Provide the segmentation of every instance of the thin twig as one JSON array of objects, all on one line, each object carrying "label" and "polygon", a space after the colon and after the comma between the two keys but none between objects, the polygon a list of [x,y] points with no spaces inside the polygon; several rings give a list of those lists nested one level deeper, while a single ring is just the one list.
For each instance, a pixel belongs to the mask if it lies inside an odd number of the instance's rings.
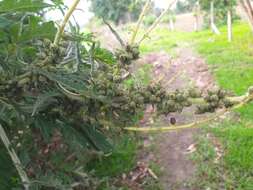
[{"label": "thin twig", "polygon": [[166,14],[168,10],[170,10],[173,5],[174,4],[179,0],[174,0],[173,2],[169,4],[169,5],[161,14],[149,28],[144,34],[140,41],[138,42],[139,46],[143,41],[143,40],[149,36],[149,35],[156,27],[161,21],[162,19]]},{"label": "thin twig", "polygon": [[186,72],[184,71],[181,71],[177,72],[168,82],[167,81],[165,85],[168,86],[173,83],[176,79],[178,79],[179,76],[184,74]]},{"label": "thin twig", "polygon": [[55,37],[54,44],[54,45],[58,45],[59,42],[61,38],[62,34],[63,33],[67,23],[68,23],[69,20],[72,14],[76,8],[80,1],[81,0],[74,0],[74,2],[68,11],[65,16],[62,24],[58,30],[58,31]]},{"label": "thin twig", "polygon": [[151,2],[151,0],[147,0],[147,1],[139,17],[135,30],[133,32],[130,43],[132,46],[135,42],[135,41],[138,31],[143,20],[145,15],[146,15],[147,12]]},{"label": "thin twig", "polygon": [[28,177],[22,165],[20,160],[17,155],[14,149],[13,149],[9,139],[4,129],[0,123],[0,135],[1,139],[9,154],[16,169],[17,170],[22,182],[24,186],[25,190],[29,190],[30,182]]},{"label": "thin twig", "polygon": [[123,48],[124,46],[125,48],[125,43],[124,42],[120,36],[116,31],[117,30],[113,29],[113,28],[103,17],[103,22],[108,26],[110,30],[119,42]]}]

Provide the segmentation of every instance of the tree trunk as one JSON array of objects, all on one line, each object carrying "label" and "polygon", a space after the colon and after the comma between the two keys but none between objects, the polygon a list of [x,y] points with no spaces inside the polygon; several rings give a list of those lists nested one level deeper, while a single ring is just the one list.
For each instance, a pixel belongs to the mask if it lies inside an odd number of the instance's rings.
[{"label": "tree trunk", "polygon": [[231,42],[232,40],[232,9],[229,7],[227,11],[227,29],[228,41]]},{"label": "tree trunk", "polygon": [[200,9],[199,2],[197,2],[195,6],[194,15],[195,20],[194,27],[195,32],[198,32],[200,28],[200,22],[199,24],[200,20]]},{"label": "tree trunk", "polygon": [[220,35],[220,32],[215,24],[214,19],[214,3],[212,0],[210,3],[210,21],[211,29],[213,32],[214,33],[218,35]]},{"label": "tree trunk", "polygon": [[247,16],[249,24],[250,24],[252,30],[253,32],[253,12],[251,4],[249,0],[240,0],[240,3]]},{"label": "tree trunk", "polygon": [[195,20],[194,27],[194,31],[197,32],[199,31],[199,27],[197,26],[199,26],[199,22],[198,17],[199,16],[195,15]]},{"label": "tree trunk", "polygon": [[175,29],[173,18],[170,18],[169,21],[169,25],[170,31],[174,31]]}]

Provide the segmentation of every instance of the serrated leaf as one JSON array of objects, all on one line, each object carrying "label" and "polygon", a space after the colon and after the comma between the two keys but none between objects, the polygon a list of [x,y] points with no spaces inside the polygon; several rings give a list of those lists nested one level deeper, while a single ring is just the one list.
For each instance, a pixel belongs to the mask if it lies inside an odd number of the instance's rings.
[{"label": "serrated leaf", "polygon": [[109,153],[111,152],[113,148],[111,144],[109,142],[105,135],[100,132],[95,126],[84,126],[82,127],[85,132],[85,133],[93,146],[95,148],[105,153]]},{"label": "serrated leaf", "polygon": [[75,127],[70,124],[66,119],[62,119],[62,121],[57,121],[55,127],[59,129],[62,134],[64,138],[64,141],[68,143],[71,147],[73,149],[78,150],[86,148],[89,148],[93,146],[89,143],[89,141],[80,131],[75,129]]},{"label": "serrated leaf", "polygon": [[29,24],[23,28],[23,32],[22,33],[20,37],[19,35],[19,42],[23,42],[35,39],[41,39],[46,38],[52,40],[53,40],[55,35],[57,31],[57,29],[54,24],[54,22],[43,22],[41,25],[41,19],[33,16],[29,18]]},{"label": "serrated leaf", "polygon": [[85,93],[85,91],[87,91],[85,79],[85,76],[82,77],[75,73],[76,74],[70,74],[62,72],[49,72],[44,70],[40,70],[38,69],[35,71],[42,75],[46,77],[52,81],[53,81],[60,84],[65,87],[69,90],[73,90],[74,92],[81,93]]},{"label": "serrated leaf", "polygon": [[55,97],[57,97],[61,95],[60,93],[56,92],[47,92],[46,94],[42,94],[38,96],[36,103],[34,105],[32,115],[33,116],[39,111],[40,111],[55,100]]},{"label": "serrated leaf", "polygon": [[0,100],[0,120],[8,124],[11,124],[11,120],[13,119],[17,120],[15,119],[20,119],[20,115],[18,113],[12,105]]},{"label": "serrated leaf", "polygon": [[94,59],[98,61],[100,61],[107,64],[111,65],[116,63],[116,60],[114,56],[109,50],[101,48],[95,48],[93,52]]},{"label": "serrated leaf", "polygon": [[14,23],[14,22],[2,16],[0,16],[0,29],[6,29],[7,28]]},{"label": "serrated leaf", "polygon": [[51,118],[46,118],[48,117],[42,115],[38,115],[34,120],[33,124],[31,125],[34,127],[40,130],[43,137],[45,141],[49,142],[51,136],[55,126],[52,120],[49,119]]},{"label": "serrated leaf", "polygon": [[45,8],[49,7],[53,6],[49,4],[43,2],[43,0],[21,0],[23,1],[17,0],[4,0],[0,2],[0,13],[15,12],[37,12]]}]

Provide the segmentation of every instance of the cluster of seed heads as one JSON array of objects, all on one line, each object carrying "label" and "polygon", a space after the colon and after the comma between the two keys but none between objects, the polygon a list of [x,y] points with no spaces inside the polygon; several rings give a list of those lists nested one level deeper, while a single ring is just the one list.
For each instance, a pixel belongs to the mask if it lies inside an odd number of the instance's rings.
[{"label": "cluster of seed heads", "polygon": [[123,66],[128,65],[130,65],[132,62],[133,61],[138,59],[139,57],[140,52],[139,51],[139,46],[137,45],[126,45],[125,47],[121,49],[117,49],[115,54],[117,59]]},{"label": "cluster of seed heads", "polygon": [[140,110],[143,106],[144,102],[144,98],[143,98],[140,90],[134,88],[128,89],[124,88],[120,83],[114,81],[116,80],[117,81],[118,76],[113,76],[112,74],[104,73],[100,73],[93,82],[93,86],[94,90],[98,93],[98,96],[102,96],[106,97],[112,101],[111,105],[106,105],[106,110],[105,107],[104,106],[104,111],[107,110],[107,111],[111,112],[112,111],[120,115],[119,111],[120,112],[132,113],[133,114]]},{"label": "cluster of seed heads", "polygon": [[144,101],[146,104],[150,104],[157,107],[157,110],[159,114],[168,114],[174,112],[181,112],[185,106],[186,107],[191,106],[191,104],[189,100],[189,96],[187,93],[178,91],[177,89],[175,92],[168,92],[159,84],[155,84],[157,85],[151,85],[146,88],[144,92]]},{"label": "cluster of seed heads", "polygon": [[219,89],[215,89],[217,90],[208,91],[207,95],[204,97],[205,103],[205,104],[198,106],[198,108],[197,113],[200,114],[204,113],[211,112],[211,113],[216,111],[216,109],[221,108],[228,108],[233,106],[233,103],[225,97],[229,94],[225,90]]},{"label": "cluster of seed heads", "polygon": [[23,90],[21,86],[19,85],[17,81],[13,80],[14,81],[10,81],[6,83],[1,83],[0,86],[0,96],[5,96],[11,99],[19,99],[20,95],[21,97],[23,93]]},{"label": "cluster of seed heads", "polygon": [[43,60],[48,59],[48,63],[51,63],[56,64],[61,62],[63,57],[66,55],[67,44],[64,42],[58,45],[53,44],[49,39],[45,39],[39,44],[40,46],[40,52],[38,54],[39,59]]},{"label": "cluster of seed heads", "polygon": [[174,112],[180,112],[186,107],[191,106],[189,99],[190,96],[188,92],[180,92],[178,89],[174,92],[167,92],[160,84],[150,85],[146,87],[132,87],[127,89],[123,87],[118,83],[113,82],[113,76],[107,74],[102,74],[100,73],[93,82],[95,89],[99,96],[105,96],[113,102],[109,105],[105,104],[100,106],[104,109],[97,112],[104,112],[104,115],[106,115],[110,112],[114,112],[120,118],[125,117],[122,115],[131,114],[128,116],[141,112],[145,109],[145,105],[152,105],[157,108],[158,114],[168,114]]}]

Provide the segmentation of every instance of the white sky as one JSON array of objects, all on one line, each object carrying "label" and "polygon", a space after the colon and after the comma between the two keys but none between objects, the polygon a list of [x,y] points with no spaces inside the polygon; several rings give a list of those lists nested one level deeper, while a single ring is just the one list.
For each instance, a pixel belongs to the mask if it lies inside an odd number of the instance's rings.
[{"label": "white sky", "polygon": [[166,7],[170,5],[169,4],[173,1],[175,0],[152,0],[155,2],[155,6],[159,8],[168,8]]},{"label": "white sky", "polygon": [[[93,13],[90,12],[89,9],[90,6],[87,0],[81,0],[79,4],[78,5],[77,9],[73,14],[75,18],[78,22],[80,26],[82,26],[86,24],[89,20],[89,19],[93,17]],[[51,20],[59,21],[63,19],[63,16],[61,12],[59,11],[52,11],[47,13],[47,17]],[[65,0],[65,5],[70,6],[73,2],[73,0]]]},{"label": "white sky", "polygon": [[[81,0],[78,6],[76,11],[74,12],[74,16],[78,22],[80,26],[82,26],[86,24],[89,20],[89,19],[93,17],[93,12],[92,14],[89,10],[90,4],[87,0]],[[52,20],[59,21],[63,19],[63,16],[61,12],[59,11],[51,11],[46,14],[49,19]],[[155,2],[155,6],[159,8],[166,8],[171,1],[174,1],[172,0],[152,0]],[[70,6],[73,2],[73,0],[65,0],[65,4],[68,6]]]}]

